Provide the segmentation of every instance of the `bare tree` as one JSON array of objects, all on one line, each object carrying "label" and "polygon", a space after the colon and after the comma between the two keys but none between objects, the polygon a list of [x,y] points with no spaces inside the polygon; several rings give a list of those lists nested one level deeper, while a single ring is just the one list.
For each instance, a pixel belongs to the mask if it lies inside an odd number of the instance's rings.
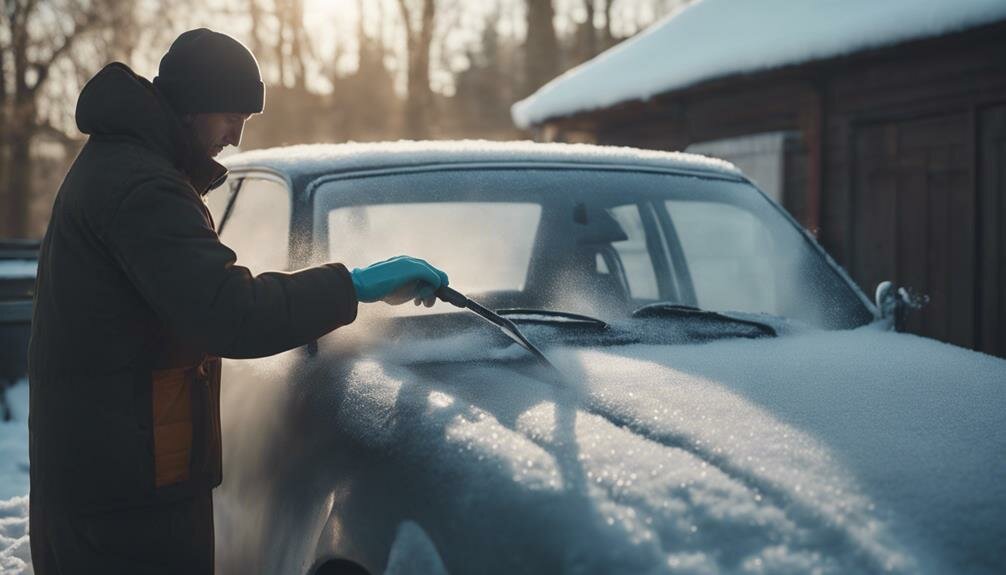
[{"label": "bare tree", "polygon": [[306,62],[310,46],[304,39],[304,0],[287,0],[286,15],[288,22],[288,28],[291,32],[290,37],[290,54],[293,67],[293,85],[296,90],[306,91],[307,66]]},{"label": "bare tree", "polygon": [[[5,161],[8,140],[7,120],[9,109],[8,69],[10,65],[8,61],[11,39],[9,35],[13,27],[9,21],[10,11],[6,2],[0,11],[0,187],[7,183],[3,181],[4,175],[8,173]],[[0,232],[6,223],[0,221]]]},{"label": "bare tree", "polygon": [[451,135],[469,138],[496,139],[512,139],[519,136],[511,120],[509,110],[519,86],[521,70],[515,63],[514,53],[522,49],[516,38],[499,34],[499,25],[503,18],[501,7],[498,3],[495,10],[486,15],[478,48],[468,52],[469,67],[455,74],[456,94],[450,101],[450,114],[454,118]]},{"label": "bare tree", "polygon": [[595,4],[595,0],[583,0],[586,17],[585,21],[581,29],[583,49],[584,51],[584,60],[591,58],[598,54],[598,35],[594,24],[596,8]]},{"label": "bare tree", "polygon": [[248,16],[250,25],[250,29],[249,33],[251,49],[254,54],[259,55],[263,53],[263,43],[260,36],[263,16],[261,6],[258,0],[247,0],[248,8]]},{"label": "bare tree", "polygon": [[612,11],[616,0],[604,0],[604,6],[603,10],[604,14],[604,49],[612,47],[616,42],[613,32],[612,25]]},{"label": "bare tree", "polygon": [[527,35],[525,47],[525,93],[529,94],[556,76],[560,70],[559,49],[559,44],[554,22],[555,13],[552,0],[526,0]]},{"label": "bare tree", "polygon": [[105,26],[102,51],[110,60],[128,62],[132,61],[134,52],[139,43],[138,41],[142,31],[137,25],[136,0],[122,0],[118,2],[112,2],[104,18],[109,25]]},{"label": "bare tree", "polygon": [[418,139],[429,137],[430,131],[433,98],[430,83],[430,57],[436,14],[436,0],[421,0],[421,5],[418,10],[407,0],[397,0],[406,40],[406,57],[408,65],[407,76],[407,90],[405,126],[408,137]]},{"label": "bare tree", "polygon": [[371,35],[367,30],[365,24],[367,13],[364,0],[357,0],[357,19],[356,32],[358,46],[358,65],[354,72],[344,75],[339,73],[336,64],[341,54],[339,46],[329,67],[333,91],[329,100],[334,119],[333,131],[337,138],[344,140],[371,141],[393,138],[398,135],[398,119],[400,115],[400,102],[394,90],[394,78],[385,63],[387,51],[383,35],[385,12],[378,3],[376,34]]},{"label": "bare tree", "polygon": [[242,14],[233,14],[219,10],[214,11],[217,16],[246,18],[250,28],[248,37],[251,50],[259,60],[260,64],[267,67],[275,66],[276,74],[275,85],[306,91],[308,68],[308,60],[313,57],[313,50],[306,33],[304,23],[304,0],[273,0],[269,2],[261,0],[246,0],[246,12]]},{"label": "bare tree", "polygon": [[118,14],[112,0],[70,0],[42,4],[37,0],[4,0],[0,46],[0,123],[3,150],[0,154],[0,185],[3,193],[4,217],[0,224],[0,234],[17,237],[27,235],[31,189],[31,146],[33,138],[48,123],[39,116],[40,104],[51,75],[85,34],[109,22],[109,15]]}]

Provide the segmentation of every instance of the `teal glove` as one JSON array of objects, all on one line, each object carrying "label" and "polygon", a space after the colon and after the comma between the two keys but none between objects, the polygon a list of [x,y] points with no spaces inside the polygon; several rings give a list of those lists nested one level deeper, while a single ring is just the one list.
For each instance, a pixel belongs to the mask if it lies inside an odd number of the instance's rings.
[{"label": "teal glove", "polygon": [[423,260],[406,256],[399,256],[373,264],[365,268],[354,268],[351,273],[358,300],[367,303],[383,301],[392,305],[398,305],[412,299],[418,305],[422,303],[431,308],[435,301],[434,291],[443,285],[448,285],[448,276]]}]

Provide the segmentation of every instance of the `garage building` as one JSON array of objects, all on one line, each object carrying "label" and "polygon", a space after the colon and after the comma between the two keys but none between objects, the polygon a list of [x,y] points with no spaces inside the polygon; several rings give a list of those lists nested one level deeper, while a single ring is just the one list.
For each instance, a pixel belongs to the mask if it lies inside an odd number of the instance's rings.
[{"label": "garage building", "polygon": [[512,109],[515,122],[544,141],[585,142],[704,153],[733,161],[816,235],[870,296],[879,282],[888,279],[929,297],[928,307],[908,319],[908,330],[1006,358],[1006,69],[1006,3],[999,0],[848,0],[764,1],[700,0],[665,18],[646,31],[557,78]]}]

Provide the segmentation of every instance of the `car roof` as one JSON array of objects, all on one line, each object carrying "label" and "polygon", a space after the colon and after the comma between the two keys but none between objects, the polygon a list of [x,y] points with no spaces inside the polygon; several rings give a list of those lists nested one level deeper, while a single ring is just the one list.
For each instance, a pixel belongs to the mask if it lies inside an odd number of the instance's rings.
[{"label": "car roof", "polygon": [[248,151],[229,156],[221,161],[232,171],[266,171],[276,173],[291,182],[302,183],[323,175],[374,170],[423,167],[444,164],[549,164],[635,167],[705,175],[743,180],[740,170],[724,160],[692,154],[584,144],[540,143],[527,141],[499,142],[465,140],[461,141],[401,141],[393,142],[295,145]]}]

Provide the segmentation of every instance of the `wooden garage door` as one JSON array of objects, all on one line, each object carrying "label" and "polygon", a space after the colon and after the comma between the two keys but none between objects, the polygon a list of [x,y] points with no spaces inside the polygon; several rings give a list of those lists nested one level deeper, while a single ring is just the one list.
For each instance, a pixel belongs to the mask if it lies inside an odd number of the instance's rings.
[{"label": "wooden garage door", "polygon": [[863,289],[872,294],[877,283],[887,278],[928,295],[932,301],[922,313],[913,314],[906,327],[909,331],[967,347],[976,345],[976,294],[975,188],[972,177],[968,116],[961,114],[863,125],[855,129],[851,227],[851,272]]},{"label": "wooden garage door", "polygon": [[979,306],[978,326],[979,332],[978,349],[1006,358],[1006,227],[1006,124],[1006,105],[998,105],[981,110],[978,115],[979,138],[978,175],[980,230],[979,263],[980,267]]}]

